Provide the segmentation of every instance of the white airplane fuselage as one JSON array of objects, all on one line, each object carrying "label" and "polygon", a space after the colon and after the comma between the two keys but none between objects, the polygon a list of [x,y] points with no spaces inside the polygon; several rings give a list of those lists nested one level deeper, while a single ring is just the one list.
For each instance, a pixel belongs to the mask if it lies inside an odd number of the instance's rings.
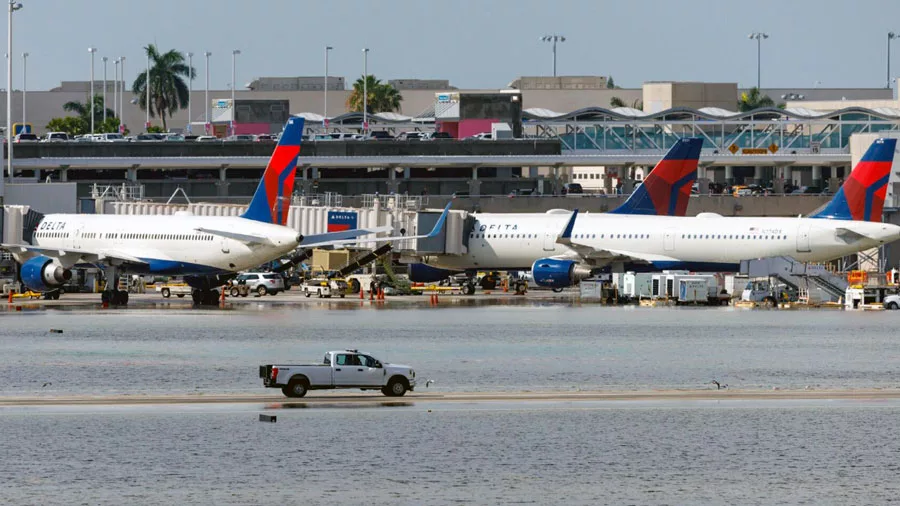
[{"label": "white airplane fuselage", "polygon": [[[121,269],[138,274],[207,275],[234,272],[254,267],[290,252],[298,246],[298,232],[288,227],[235,217],[197,216],[191,215],[88,215],[56,214],[45,216],[35,230],[33,244],[40,247],[90,252],[104,252],[111,256],[119,255],[137,258],[146,263],[146,269],[129,265]],[[197,231],[199,229],[211,229],[268,238],[266,243],[248,243],[230,238]],[[67,268],[79,263],[74,253],[60,257],[60,263]]]},{"label": "white airplane fuselage", "polygon": [[[654,269],[736,270],[742,260],[776,256],[790,256],[802,261],[826,261],[891,242],[900,238],[900,229],[897,225],[872,222],[806,218],[726,217],[711,215],[684,217],[596,214],[581,214],[576,218],[571,238],[574,248],[556,242],[571,215],[567,212],[543,214],[475,214],[475,223],[468,235],[468,252],[463,255],[426,256],[425,262],[435,267],[458,270],[483,269],[528,270],[536,260],[549,257],[574,260],[602,267],[614,262],[613,255],[602,255],[605,250],[643,258]],[[602,253],[595,256],[582,254],[589,248]]]}]

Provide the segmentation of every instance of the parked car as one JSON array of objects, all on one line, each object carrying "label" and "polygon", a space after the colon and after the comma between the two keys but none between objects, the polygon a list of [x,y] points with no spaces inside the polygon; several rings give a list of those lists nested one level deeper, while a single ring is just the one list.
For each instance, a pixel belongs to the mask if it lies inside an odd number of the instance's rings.
[{"label": "parked car", "polygon": [[282,277],[279,273],[263,272],[252,272],[240,274],[234,281],[239,284],[246,284],[250,291],[256,293],[261,296],[268,295],[275,295],[284,290],[284,282]]},{"label": "parked car", "polygon": [[24,142],[39,142],[40,140],[36,134],[32,133],[20,133],[15,136],[13,142],[17,143]]},{"label": "parked car", "polygon": [[251,142],[255,141],[255,136],[248,134],[238,134],[229,136],[224,139],[227,142]]},{"label": "parked car", "polygon": [[515,189],[511,191],[509,195],[510,197],[523,196],[533,196],[538,195],[537,190],[533,188],[529,188],[525,189]]},{"label": "parked car", "polygon": [[492,140],[492,133],[490,132],[483,132],[465,138],[465,140]]},{"label": "parked car", "polygon": [[393,140],[394,138],[389,132],[385,131],[371,131],[368,135],[367,139],[372,140]]},{"label": "parked car", "polygon": [[201,136],[196,137],[195,142],[215,142],[220,141],[219,137],[207,135],[201,135]]},{"label": "parked car", "polygon": [[414,132],[405,132],[401,133],[398,137],[399,140],[421,140],[424,134],[421,132],[412,131]]},{"label": "parked car", "polygon": [[165,134],[163,140],[167,142],[183,142],[186,140],[184,135],[176,133]]},{"label": "parked car", "polygon": [[811,186],[802,186],[790,192],[793,194],[819,194],[822,192],[818,188]]},{"label": "parked car", "polygon": [[890,295],[885,297],[883,304],[884,309],[891,310],[896,310],[900,309],[900,295],[896,294],[894,295]]},{"label": "parked car", "polygon": [[70,138],[67,132],[48,132],[40,142],[69,142]]},{"label": "parked car", "polygon": [[103,133],[99,134],[94,134],[93,139],[96,142],[126,142],[125,138],[122,134],[116,133]]},{"label": "parked car", "polygon": [[563,195],[576,194],[583,194],[583,186],[579,183],[567,183],[563,185],[561,192]]},{"label": "parked car", "polygon": [[448,132],[422,132],[419,139],[422,140],[448,139],[453,139],[452,135]]},{"label": "parked car", "polygon": [[134,140],[140,142],[156,142],[163,141],[165,136],[160,133],[141,133],[134,137]]},{"label": "parked car", "polygon": [[402,396],[408,391],[413,391],[416,386],[415,372],[410,366],[383,362],[372,356],[354,349],[326,352],[323,362],[307,364],[269,364],[259,366],[259,376],[263,379],[265,388],[280,388],[286,397],[304,397],[309,390],[324,389],[351,388],[365,390],[379,390],[386,396]]},{"label": "parked car", "polygon": [[323,278],[313,278],[303,282],[300,289],[306,298],[315,295],[320,298],[329,298],[333,295],[337,295],[344,299],[347,289],[347,285],[345,281],[341,280],[331,280]]},{"label": "parked car", "polygon": [[261,134],[256,136],[256,141],[259,142],[275,142],[276,137],[274,136],[276,135],[266,134]]}]

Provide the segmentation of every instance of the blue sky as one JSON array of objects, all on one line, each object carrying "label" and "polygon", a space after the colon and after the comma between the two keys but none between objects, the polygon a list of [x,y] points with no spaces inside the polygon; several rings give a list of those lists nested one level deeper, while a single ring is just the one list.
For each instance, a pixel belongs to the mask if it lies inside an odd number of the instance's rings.
[{"label": "blue sky", "polygon": [[[109,56],[108,75],[112,80],[115,56],[126,56],[129,83],[144,63],[142,47],[153,41],[161,48],[195,52],[194,65],[198,72],[195,88],[203,88],[203,51],[210,50],[211,89],[224,89],[231,80],[231,49],[238,49],[236,82],[243,84],[258,76],[323,75],[325,45],[331,45],[330,74],[353,78],[362,74],[362,47],[370,47],[369,71],[380,78],[441,78],[461,87],[500,88],[519,75],[551,75],[551,46],[538,40],[541,35],[559,32],[568,38],[558,49],[559,75],[613,75],[620,86],[637,87],[649,80],[736,82],[745,87],[756,84],[756,43],[746,38],[750,32],[765,31],[771,36],[762,46],[762,87],[811,87],[819,80],[822,87],[882,87],[886,81],[887,31],[900,31],[900,0],[761,0],[757,1],[689,0],[676,1],[524,0],[385,0],[379,1],[337,0],[156,0],[146,3],[129,0],[21,0],[25,7],[14,14],[14,89],[22,86],[22,53],[28,51],[28,89],[50,89],[63,80],[88,80],[90,69],[89,45],[98,47],[95,77],[102,78],[101,56]],[[892,75],[900,77],[900,41],[893,46]]]}]

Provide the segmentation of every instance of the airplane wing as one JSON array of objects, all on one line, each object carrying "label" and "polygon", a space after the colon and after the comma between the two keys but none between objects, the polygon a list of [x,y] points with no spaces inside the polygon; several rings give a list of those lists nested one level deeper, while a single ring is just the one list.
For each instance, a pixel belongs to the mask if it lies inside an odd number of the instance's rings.
[{"label": "airplane wing", "polygon": [[321,245],[330,241],[338,241],[346,239],[354,239],[364,235],[374,234],[391,231],[392,227],[387,226],[364,229],[357,229],[304,236],[300,246],[307,247],[310,245]]},{"label": "airplane wing", "polygon": [[13,255],[17,262],[22,263],[36,256],[44,256],[60,260],[61,265],[92,264],[103,263],[128,264],[146,266],[146,262],[134,256],[115,250],[97,250],[93,251],[43,247],[26,244],[0,244],[0,248],[7,250]]},{"label": "airplane wing", "polygon": [[563,245],[573,250],[579,256],[588,263],[600,266],[615,262],[622,262],[651,263],[657,261],[676,261],[677,259],[661,255],[654,255],[607,248],[598,248],[572,239],[572,233],[578,213],[576,208],[566,225],[557,238],[556,243]]},{"label": "airplane wing", "polygon": [[[445,224],[452,203],[448,203],[442,212],[439,218],[432,229],[428,234],[412,236],[377,237],[372,239],[368,239],[360,240],[358,237],[334,240],[328,240],[320,242],[315,242],[307,243],[306,238],[301,244],[302,248],[316,247],[330,245],[351,244],[361,242],[385,242],[395,240],[404,240],[428,238],[432,238],[439,235]],[[367,234],[372,232],[363,232]]]}]

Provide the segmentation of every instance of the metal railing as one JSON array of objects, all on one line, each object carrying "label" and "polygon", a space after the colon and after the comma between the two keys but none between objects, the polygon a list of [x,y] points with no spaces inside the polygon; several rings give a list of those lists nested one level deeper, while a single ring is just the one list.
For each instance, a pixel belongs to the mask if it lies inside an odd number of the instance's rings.
[{"label": "metal railing", "polygon": [[145,190],[144,185],[124,183],[120,185],[107,185],[94,183],[91,187],[91,198],[96,199],[104,199],[118,201],[140,201],[144,199]]}]

